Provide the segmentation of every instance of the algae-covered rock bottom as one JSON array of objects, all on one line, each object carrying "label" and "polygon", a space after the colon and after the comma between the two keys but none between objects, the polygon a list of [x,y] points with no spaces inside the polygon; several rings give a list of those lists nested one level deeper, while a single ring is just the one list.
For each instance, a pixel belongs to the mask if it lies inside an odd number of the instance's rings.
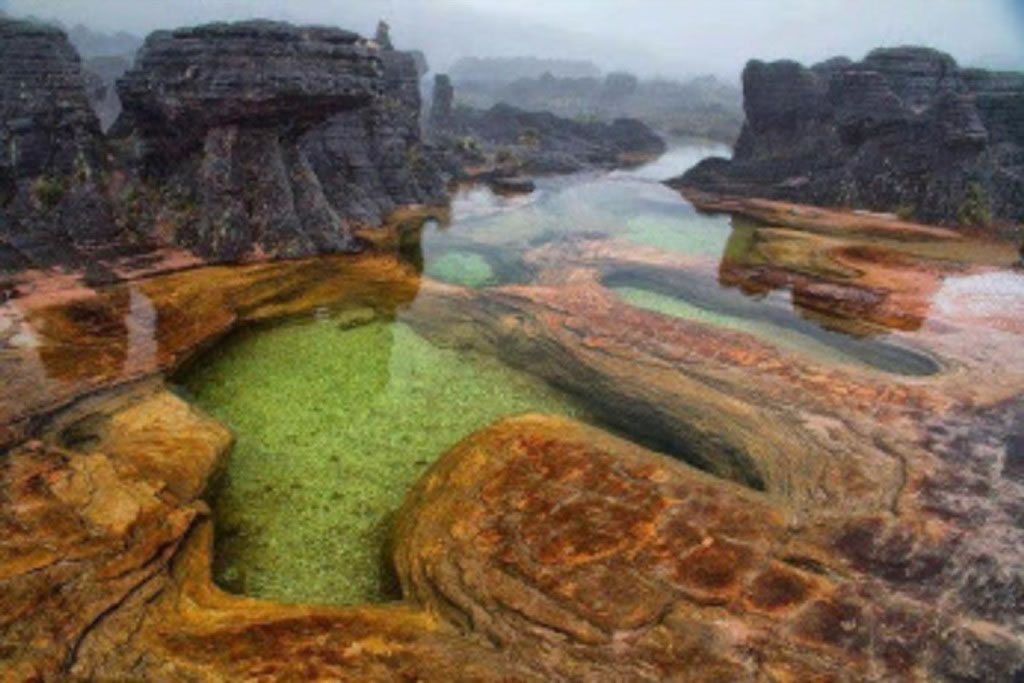
[{"label": "algae-covered rock bottom", "polygon": [[536,378],[512,370],[495,359],[436,347],[403,324],[382,319],[344,330],[352,315],[339,314],[341,321],[329,316],[240,333],[207,357],[182,380],[199,405],[232,426],[238,436],[227,471],[213,499],[217,523],[216,580],[226,588],[253,596],[295,603],[356,604],[400,597],[384,558],[391,519],[412,484],[439,455],[467,435],[504,417],[535,410],[585,419],[586,413],[579,405]]}]

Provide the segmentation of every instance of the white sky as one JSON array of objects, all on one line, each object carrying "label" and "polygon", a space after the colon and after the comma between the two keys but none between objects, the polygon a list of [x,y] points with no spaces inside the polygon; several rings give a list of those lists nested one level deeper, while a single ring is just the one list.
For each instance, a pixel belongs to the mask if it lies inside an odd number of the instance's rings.
[{"label": "white sky", "polygon": [[433,66],[442,70],[460,55],[527,55],[592,59],[605,69],[624,68],[642,73],[681,76],[709,72],[735,79],[748,58],[776,59],[786,57],[809,63],[841,53],[857,59],[874,46],[922,43],[951,52],[961,63],[1024,69],[1024,0],[510,0],[502,4],[495,0],[7,0],[12,13],[58,18],[68,24],[80,22],[101,30],[126,30],[141,34],[157,28],[255,16],[337,25],[368,34],[381,16],[389,19],[397,46],[423,48]]}]

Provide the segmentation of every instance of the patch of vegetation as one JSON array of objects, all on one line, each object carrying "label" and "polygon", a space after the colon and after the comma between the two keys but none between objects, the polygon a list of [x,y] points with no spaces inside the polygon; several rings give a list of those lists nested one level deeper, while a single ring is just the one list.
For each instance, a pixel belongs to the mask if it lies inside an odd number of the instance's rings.
[{"label": "patch of vegetation", "polygon": [[978,181],[971,181],[967,185],[963,201],[958,212],[958,220],[961,225],[968,226],[989,226],[992,222],[991,201],[984,187]]},{"label": "patch of vegetation", "polygon": [[45,176],[41,176],[34,182],[32,190],[34,198],[47,210],[51,210],[57,206],[62,200],[66,193],[66,188],[64,182],[60,179]]},{"label": "patch of vegetation", "polygon": [[894,213],[900,220],[907,221],[911,221],[915,218],[916,212],[916,208],[913,204],[905,203],[897,206]]},{"label": "patch of vegetation", "polygon": [[495,162],[500,165],[510,165],[514,166],[519,164],[519,158],[514,149],[508,146],[501,146],[495,153]]},{"label": "patch of vegetation", "polygon": [[462,137],[457,141],[457,145],[460,151],[475,154],[479,153],[481,148],[478,140],[473,136],[466,135]]},{"label": "patch of vegetation", "polygon": [[526,127],[520,134],[519,141],[522,145],[535,148],[540,146],[541,142],[541,137],[539,132],[536,128],[530,127]]}]

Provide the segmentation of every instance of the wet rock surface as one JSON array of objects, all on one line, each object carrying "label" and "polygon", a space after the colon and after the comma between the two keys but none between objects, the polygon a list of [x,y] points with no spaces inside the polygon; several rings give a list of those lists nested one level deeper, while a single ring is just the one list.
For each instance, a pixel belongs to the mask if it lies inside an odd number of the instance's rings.
[{"label": "wet rock surface", "polygon": [[843,206],[895,212],[928,222],[975,227],[1024,221],[1021,151],[1024,141],[1019,123],[1024,95],[1024,75],[960,68],[950,56],[928,48],[905,47],[874,50],[858,63],[837,58],[808,68],[791,61],[749,62],[743,73],[746,121],[731,161],[711,157],[670,183],[675,186],[735,195],[754,196],[830,206]]},{"label": "wet rock surface", "polygon": [[[539,243],[524,257],[537,274],[531,283],[472,289],[430,281],[396,258],[379,255],[190,270],[54,299],[32,294],[4,303],[1,410],[3,435],[0,570],[0,661],[18,676],[224,680],[334,677],[343,680],[448,680],[456,670],[467,680],[1014,680],[1024,666],[1021,631],[1020,392],[1024,383],[1019,299],[992,306],[992,288],[1020,286],[1010,272],[927,256],[936,241],[966,256],[976,246],[946,230],[890,227],[898,240],[786,228],[761,228],[720,262],[600,237]],[[472,436],[451,450],[415,488],[400,516],[394,558],[405,592],[400,605],[338,609],[290,606],[226,595],[210,582],[211,523],[199,496],[229,446],[229,432],[162,389],[162,376],[237,325],[333,306],[354,311],[393,310],[416,300],[402,320],[440,345],[486,351],[589,400],[606,423],[675,457],[670,458],[591,427],[541,415],[507,420]],[[799,356],[737,332],[626,305],[607,286],[616,273],[640,271],[678,278],[707,272],[738,286],[787,286],[850,303],[849,316],[941,360],[940,372],[920,377],[891,375]]]}]

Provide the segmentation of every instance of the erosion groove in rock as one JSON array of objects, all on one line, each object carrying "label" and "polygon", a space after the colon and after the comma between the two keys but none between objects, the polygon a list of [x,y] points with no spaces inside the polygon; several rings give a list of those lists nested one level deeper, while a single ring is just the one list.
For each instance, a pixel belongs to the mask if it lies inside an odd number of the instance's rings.
[{"label": "erosion groove in rock", "polygon": [[872,50],[860,63],[834,59],[808,68],[791,61],[749,61],[743,73],[745,123],[732,160],[711,157],[670,183],[676,186],[728,194],[760,197],[831,206],[844,206],[894,212],[926,221],[984,229],[989,223],[1018,223],[1024,220],[1024,191],[1020,161],[1024,139],[1019,122],[1024,114],[1024,75],[960,68],[951,56],[928,48],[902,47]]}]

